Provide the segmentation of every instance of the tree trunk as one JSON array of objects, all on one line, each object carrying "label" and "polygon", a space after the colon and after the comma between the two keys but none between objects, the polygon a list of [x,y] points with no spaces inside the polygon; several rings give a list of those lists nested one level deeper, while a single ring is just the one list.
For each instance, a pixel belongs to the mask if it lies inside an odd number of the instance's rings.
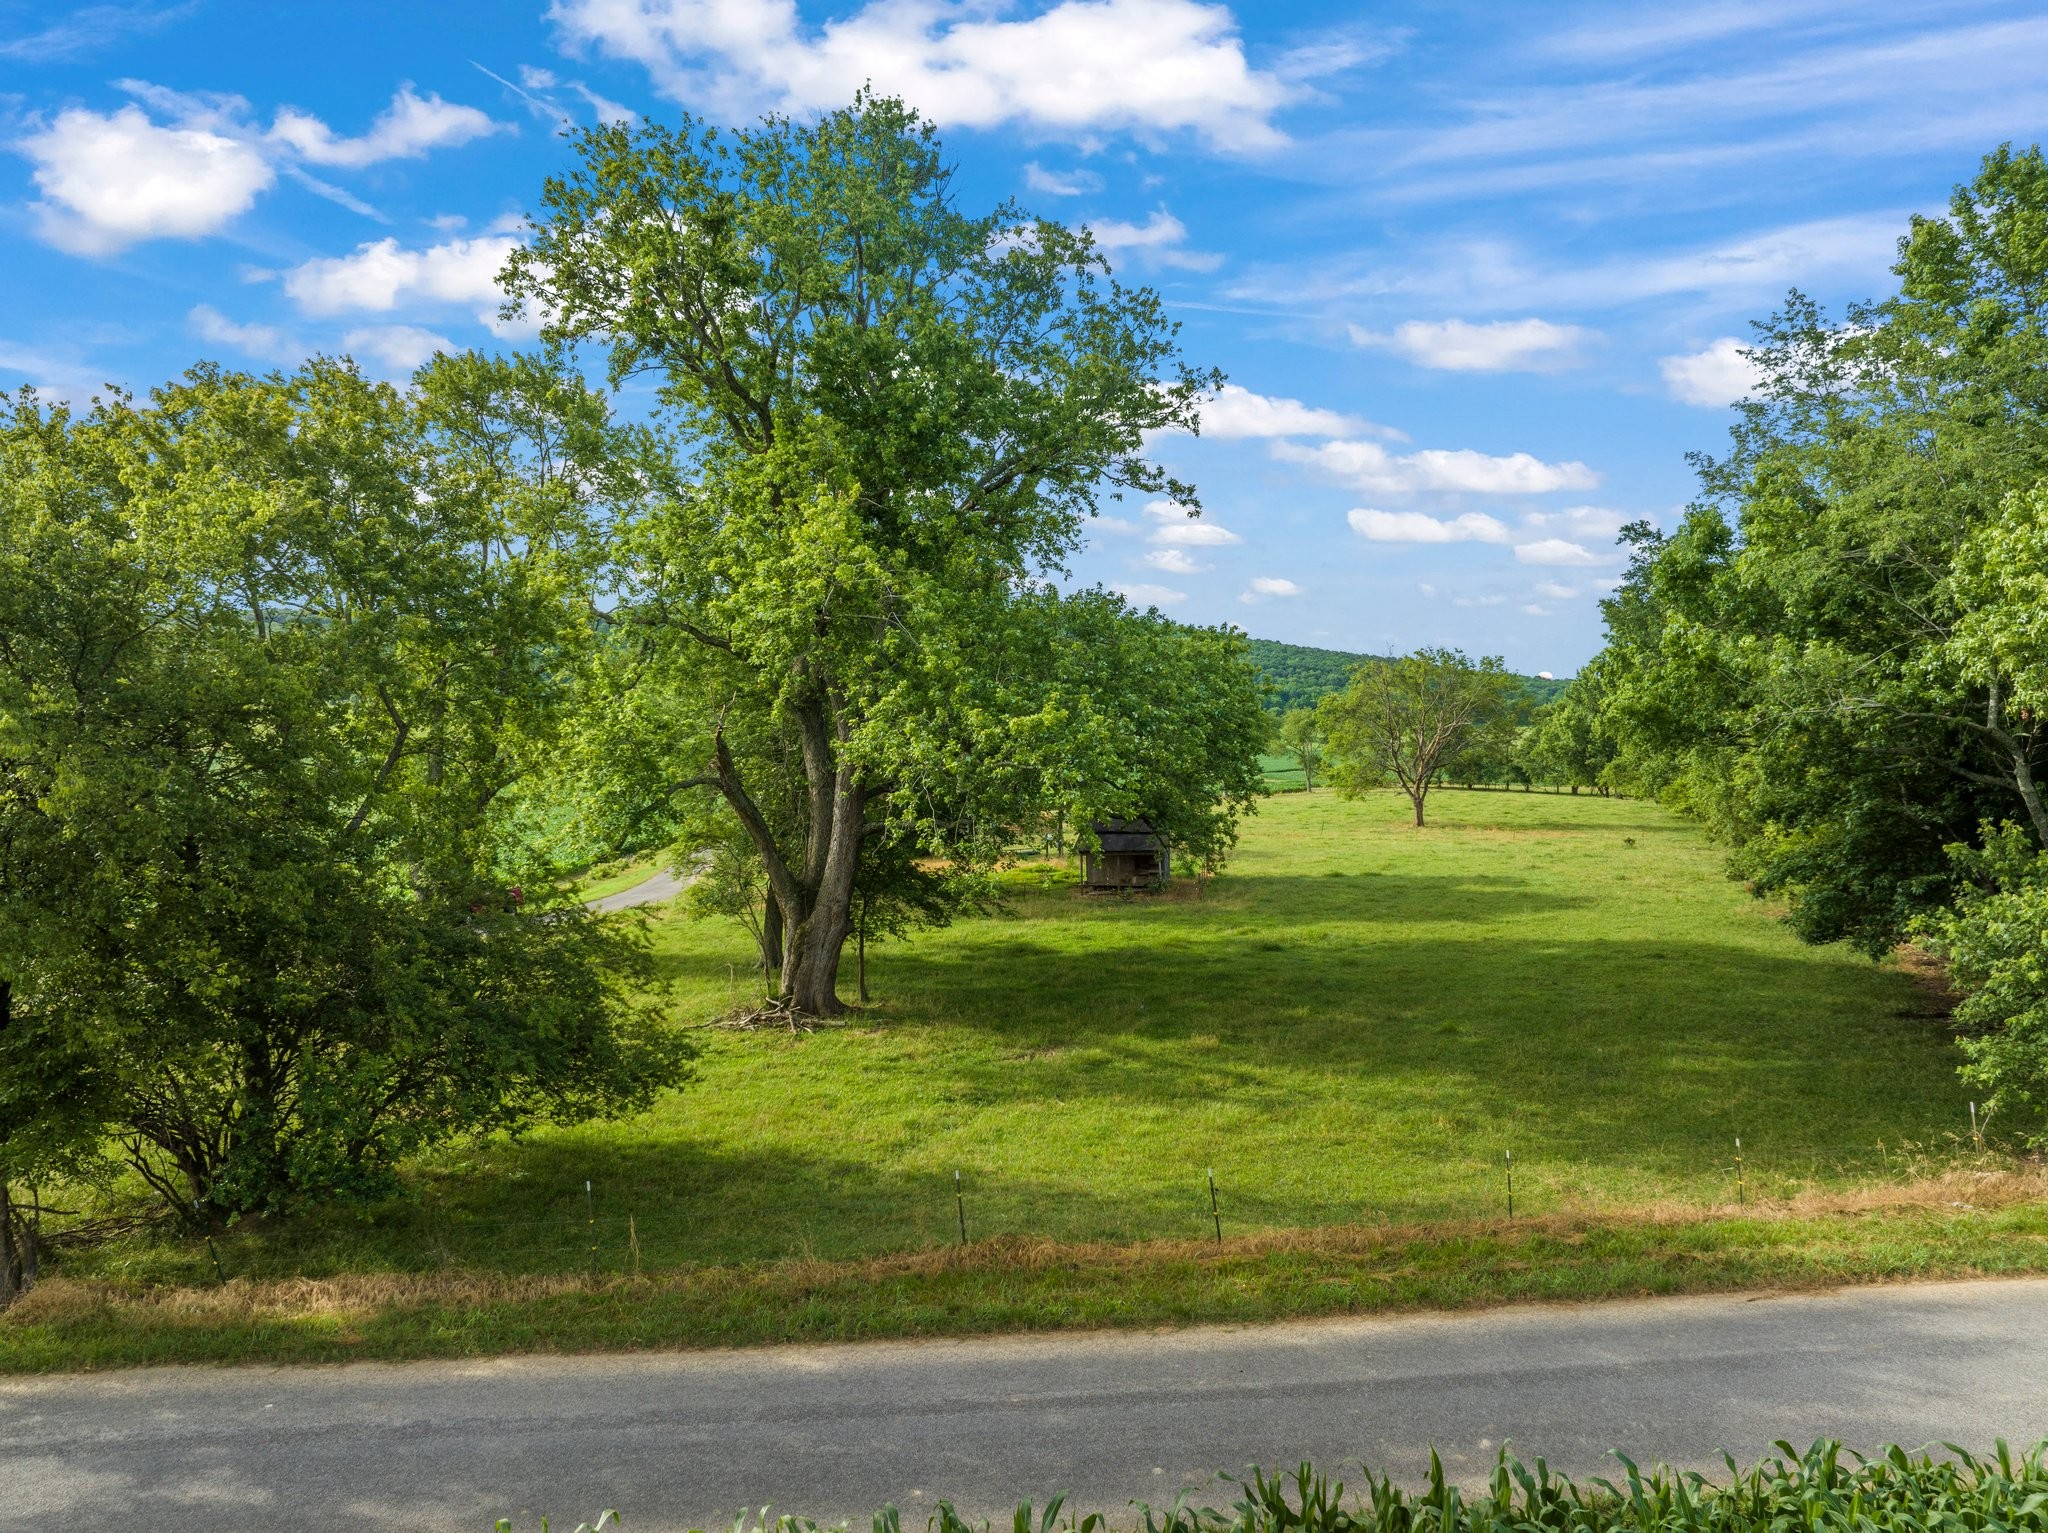
[{"label": "tree trunk", "polygon": [[857,925],[857,959],[858,999],[863,1004],[867,1004],[870,999],[867,981],[865,958],[867,929],[867,900],[862,898]]},{"label": "tree trunk", "polygon": [[763,974],[771,977],[783,967],[785,940],[785,924],[781,906],[772,889],[766,895],[760,935],[761,959]]},{"label": "tree trunk", "polygon": [[1419,828],[1424,826],[1424,809],[1425,795],[1420,792],[1410,794],[1414,812],[1414,825]]},{"label": "tree trunk", "polygon": [[1302,761],[1305,781],[1305,791],[1313,792],[1313,772],[1308,758],[1304,757]]},{"label": "tree trunk", "polygon": [[33,1285],[38,1274],[39,1256],[34,1229],[25,1221],[18,1222],[11,1201],[9,1185],[4,1177],[0,1177],[0,1309],[4,1309]]}]

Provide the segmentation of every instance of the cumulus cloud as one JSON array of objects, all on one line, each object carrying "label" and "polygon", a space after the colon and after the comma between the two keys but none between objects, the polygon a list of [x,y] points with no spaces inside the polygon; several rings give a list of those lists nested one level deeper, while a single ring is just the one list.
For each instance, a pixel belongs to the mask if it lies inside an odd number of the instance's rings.
[{"label": "cumulus cloud", "polygon": [[1269,599],[1297,597],[1304,594],[1303,588],[1289,579],[1278,577],[1254,577],[1239,598],[1240,602],[1253,605]]},{"label": "cumulus cloud", "polygon": [[1369,508],[1353,508],[1346,518],[1356,533],[1372,542],[1438,544],[1462,542],[1505,543],[1511,540],[1508,528],[1494,517],[1481,513],[1467,513],[1451,518],[1438,518],[1419,511],[1391,511]]},{"label": "cumulus cloud", "polygon": [[1149,520],[1147,538],[1152,544],[1164,547],[1218,547],[1238,544],[1243,541],[1239,535],[1216,523],[1191,517],[1185,507],[1173,502],[1161,500],[1148,503],[1144,509]]},{"label": "cumulus cloud", "polygon": [[1330,441],[1311,447],[1279,439],[1270,449],[1277,458],[1310,466],[1346,484],[1371,493],[1399,494],[1428,491],[1507,495],[1543,494],[1561,490],[1595,488],[1601,476],[1581,462],[1548,463],[1522,451],[1498,457],[1467,449],[1429,449],[1397,455],[1378,443],[1353,440]]},{"label": "cumulus cloud", "polygon": [[1116,585],[1110,588],[1137,606],[1166,607],[1185,601],[1187,593],[1157,584],[1138,582]]},{"label": "cumulus cloud", "polygon": [[1522,519],[1525,525],[1533,529],[1560,530],[1577,537],[1587,537],[1612,541],[1631,518],[1622,513],[1609,508],[1594,506],[1575,506],[1552,512],[1528,512]]},{"label": "cumulus cloud", "polygon": [[1366,434],[1400,435],[1354,416],[1307,405],[1296,399],[1263,396],[1235,384],[1224,384],[1216,395],[1204,401],[1201,411],[1201,425],[1204,436],[1225,439],[1272,438],[1297,436],[1326,437]]},{"label": "cumulus cloud", "polygon": [[349,331],[342,339],[343,351],[360,359],[366,358],[376,361],[392,372],[408,375],[438,353],[453,353],[460,349],[449,338],[422,327],[399,324],[360,327]]},{"label": "cumulus cloud", "polygon": [[419,248],[406,247],[390,237],[362,244],[347,256],[314,258],[284,273],[285,293],[306,313],[387,312],[407,303],[432,302],[487,305],[480,318],[492,318],[501,294],[496,277],[518,240],[509,230],[502,229]]},{"label": "cumulus cloud", "polygon": [[1196,0],[1063,0],[1033,16],[1010,18],[987,6],[955,7],[873,0],[814,27],[801,18],[794,0],[555,0],[549,15],[571,50],[591,49],[643,65],[664,95],[737,121],[769,109],[800,113],[841,107],[865,83],[901,96],[948,127],[988,129],[1010,125],[1077,138],[1115,130],[1195,132],[1219,149],[1256,152],[1286,142],[1272,118],[1300,87],[1249,66],[1229,8]]},{"label": "cumulus cloud", "polygon": [[1157,265],[1199,271],[1212,271],[1224,260],[1221,254],[1184,248],[1188,232],[1183,222],[1161,207],[1141,225],[1119,220],[1102,220],[1088,226],[1096,244],[1111,255],[1130,253],[1142,260]]},{"label": "cumulus cloud", "polygon": [[198,238],[215,233],[248,209],[275,181],[275,170],[263,151],[232,130],[229,114],[217,108],[192,112],[174,126],[159,125],[139,106],[131,103],[109,114],[69,108],[16,144],[33,165],[32,178],[42,197],[33,206],[42,238],[61,249],[83,255],[107,255],[149,238]]},{"label": "cumulus cloud", "polygon": [[210,305],[200,304],[189,312],[187,322],[192,333],[207,344],[229,348],[249,356],[278,363],[294,363],[306,357],[306,351],[294,338],[279,328],[265,324],[235,322]]},{"label": "cumulus cloud", "polygon": [[1143,557],[1143,562],[1149,567],[1173,574],[1188,575],[1207,573],[1215,566],[1197,561],[1183,549],[1178,547],[1166,547],[1149,550]]},{"label": "cumulus cloud", "polygon": [[106,255],[151,238],[197,239],[217,233],[250,208],[284,170],[317,193],[359,213],[375,215],[359,198],[306,174],[300,162],[357,168],[398,156],[415,156],[498,128],[485,114],[402,89],[366,136],[342,139],[317,118],[287,108],[266,133],[252,123],[249,103],[240,96],[179,93],[133,79],[118,82],[136,100],[107,114],[73,107],[38,125],[13,145],[30,163],[40,199],[32,205],[42,238],[59,248],[83,255]]},{"label": "cumulus cloud", "polygon": [[1484,372],[1553,372],[1580,364],[1585,346],[1598,337],[1596,332],[1578,326],[1557,324],[1537,318],[1473,323],[1459,319],[1405,322],[1388,335],[1352,325],[1350,335],[1356,345],[1391,349],[1419,366],[1441,370]]},{"label": "cumulus cloud", "polygon": [[1517,545],[1513,552],[1518,563],[1540,566],[1588,566],[1600,562],[1597,555],[1580,545],[1564,539],[1550,538]]},{"label": "cumulus cloud", "polygon": [[1659,367],[1670,394],[1681,402],[1702,407],[1724,407],[1752,393],[1759,381],[1758,368],[1743,354],[1745,343],[1733,337],[1721,337],[1699,352],[1667,356],[1659,360]]},{"label": "cumulus cloud", "polygon": [[1047,169],[1034,161],[1027,164],[1024,169],[1025,184],[1030,190],[1046,195],[1064,197],[1081,195],[1101,190],[1104,183],[1100,175],[1083,169],[1062,172]]},{"label": "cumulus cloud", "polygon": [[291,108],[280,110],[268,136],[311,164],[355,169],[395,158],[419,158],[436,148],[452,147],[511,128],[473,107],[448,103],[437,94],[419,97],[408,82],[397,93],[366,134],[353,138],[338,136],[326,122]]}]

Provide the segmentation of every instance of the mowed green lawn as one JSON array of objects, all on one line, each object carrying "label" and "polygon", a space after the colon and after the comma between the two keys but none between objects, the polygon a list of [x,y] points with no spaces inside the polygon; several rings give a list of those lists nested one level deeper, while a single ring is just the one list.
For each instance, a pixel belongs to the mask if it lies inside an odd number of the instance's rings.
[{"label": "mowed green lawn", "polygon": [[[704,1030],[699,1081],[642,1116],[447,1156],[416,1169],[419,1198],[356,1220],[229,1240],[222,1253],[231,1273],[327,1272],[448,1263],[515,1271],[601,1269],[643,1268],[898,1252],[958,1238],[953,1174],[960,1171],[969,1233],[1079,1241],[1210,1235],[1207,1169],[1214,1168],[1224,1232],[1500,1214],[1503,1151],[1514,1152],[1517,1212],[1614,1211],[1735,1202],[1735,1136],[1742,1137],[1746,1197],[1904,1176],[1959,1146],[1969,1119],[1944,1028],[1907,976],[1841,950],[1804,948],[1721,870],[1720,857],[1689,826],[1648,803],[1542,794],[1441,792],[1421,832],[1396,794],[1351,803],[1324,792],[1275,796],[1247,826],[1227,875],[1164,898],[1087,896],[1016,874],[1012,911],[870,951],[874,1007],[810,1036]],[[684,1022],[703,1021],[750,994],[748,939],[734,926],[663,915],[654,929]]]}]

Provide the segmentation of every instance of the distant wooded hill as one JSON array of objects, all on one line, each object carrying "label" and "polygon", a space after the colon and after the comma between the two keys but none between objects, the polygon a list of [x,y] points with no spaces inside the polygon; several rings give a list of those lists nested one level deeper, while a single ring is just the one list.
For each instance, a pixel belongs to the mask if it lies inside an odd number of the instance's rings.
[{"label": "distant wooded hill", "polygon": [[[1274,689],[1266,705],[1275,712],[1313,705],[1325,695],[1342,690],[1356,666],[1375,657],[1254,638],[1249,640],[1253,661]],[[1568,684],[1568,679],[1549,679],[1527,676],[1521,678],[1525,694],[1539,705],[1553,700]]]}]

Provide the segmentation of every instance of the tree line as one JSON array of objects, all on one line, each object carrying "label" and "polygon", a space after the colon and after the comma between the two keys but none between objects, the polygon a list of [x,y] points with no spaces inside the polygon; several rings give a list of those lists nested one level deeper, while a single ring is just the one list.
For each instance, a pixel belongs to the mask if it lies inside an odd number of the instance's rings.
[{"label": "tree line", "polygon": [[1604,605],[1608,641],[1559,706],[1603,762],[1601,779],[1682,807],[1731,847],[1734,872],[1788,907],[1793,928],[1809,942],[1847,942],[1877,957],[1911,941],[1944,958],[1962,998],[1955,1012],[1969,1080],[2037,1140],[2048,1089],[2048,823],[2040,775],[2048,736],[2048,219],[2048,172],[2040,148],[1991,153],[1941,216],[1915,217],[1897,245],[1896,292],[1833,317],[1799,292],[1760,325],[1748,354],[1757,376],[1721,455],[1696,455],[1699,494],[1671,532],[1640,523],[1623,531],[1632,556],[1626,580]]},{"label": "tree line", "polygon": [[[991,869],[1023,838],[1087,839],[1097,817],[1150,817],[1194,866],[1218,864],[1257,792],[1264,721],[1244,639],[1054,583],[1104,494],[1198,498],[1144,455],[1148,433],[1194,428],[1219,376],[1188,364],[1155,293],[1118,283],[1087,234],[1005,206],[963,212],[932,128],[895,100],[869,95],[813,124],[607,126],[581,133],[504,275],[509,307],[543,322],[531,356],[439,356],[400,388],[330,358],[261,378],[204,365],[139,399],[113,392],[81,412],[20,394],[0,419],[0,1187],[128,1173],[189,1226],[387,1192],[404,1157],[453,1138],[630,1110],[692,1075],[641,937],[579,904],[561,849],[665,846],[705,867],[703,900],[750,914],[777,1005],[794,1016],[838,1013],[842,950],[976,906]],[[645,420],[619,418],[612,392],[640,380],[652,391]]]}]

